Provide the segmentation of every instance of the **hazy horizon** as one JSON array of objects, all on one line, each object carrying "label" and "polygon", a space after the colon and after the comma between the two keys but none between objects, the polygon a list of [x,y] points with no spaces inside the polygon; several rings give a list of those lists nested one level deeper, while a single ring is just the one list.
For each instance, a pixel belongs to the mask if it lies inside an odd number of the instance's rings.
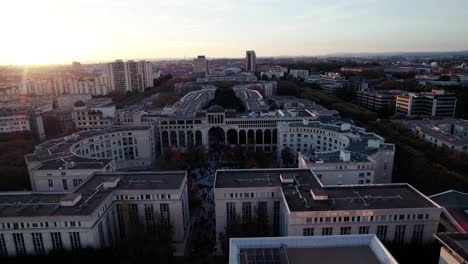
[{"label": "hazy horizon", "polygon": [[401,0],[335,0],[331,1],[305,0],[295,0],[287,2],[276,0],[240,0],[160,1],[140,0],[134,1],[88,0],[70,1],[48,0],[41,1],[27,0],[3,2],[0,21],[3,25],[5,40],[0,43],[0,65],[23,64],[62,64],[74,61],[89,62],[100,62],[141,58],[153,59],[192,58],[199,54],[203,54],[210,58],[242,58],[247,50],[255,50],[259,57],[297,57],[320,56],[338,53],[380,53],[464,51],[468,49],[468,31],[463,23],[468,14],[468,1],[458,0],[436,1],[414,0],[410,2]]}]

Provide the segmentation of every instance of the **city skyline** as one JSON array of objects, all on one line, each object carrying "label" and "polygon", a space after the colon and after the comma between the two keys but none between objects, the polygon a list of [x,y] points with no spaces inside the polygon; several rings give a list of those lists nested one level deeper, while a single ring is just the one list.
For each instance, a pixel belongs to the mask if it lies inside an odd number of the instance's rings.
[{"label": "city skyline", "polygon": [[450,0],[445,2],[416,0],[409,3],[402,1],[353,0],[349,1],[296,1],[285,3],[278,1],[228,1],[218,2],[210,0],[194,3],[189,1],[165,2],[153,2],[145,0],[131,2],[102,0],[98,1],[83,0],[72,3],[50,0],[39,3],[27,0],[3,3],[4,13],[0,19],[1,24],[13,26],[4,27],[7,41],[0,44],[0,64],[33,64],[66,63],[74,61],[110,61],[116,59],[151,58],[192,58],[201,53],[213,58],[242,58],[245,50],[256,50],[259,57],[282,56],[317,56],[338,53],[441,51],[458,51],[468,49],[468,32],[461,23],[468,13],[468,3],[458,0]]}]

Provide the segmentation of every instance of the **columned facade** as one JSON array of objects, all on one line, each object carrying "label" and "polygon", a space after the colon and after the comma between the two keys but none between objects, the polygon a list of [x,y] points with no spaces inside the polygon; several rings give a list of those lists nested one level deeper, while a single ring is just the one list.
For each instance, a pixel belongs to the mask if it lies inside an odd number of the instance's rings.
[{"label": "columned facade", "polygon": [[[305,117],[278,117],[256,118],[228,117],[224,112],[208,113],[203,117],[197,118],[177,119],[169,118],[165,119],[161,119],[159,124],[160,144],[162,152],[167,148],[177,148],[183,150],[192,145],[201,145],[208,151],[210,146],[219,145],[236,145],[247,146],[255,150],[260,150],[270,152],[277,150],[277,124],[281,122],[302,122]],[[305,119],[313,119],[311,117]]]}]

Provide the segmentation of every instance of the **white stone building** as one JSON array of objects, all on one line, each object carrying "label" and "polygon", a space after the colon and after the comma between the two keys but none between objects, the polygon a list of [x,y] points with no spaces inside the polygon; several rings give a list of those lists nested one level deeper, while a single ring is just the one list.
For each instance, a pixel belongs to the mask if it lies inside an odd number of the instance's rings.
[{"label": "white stone building", "polygon": [[147,126],[137,127],[130,127],[112,128],[104,130],[96,130],[76,133],[62,138],[50,140],[36,146],[34,152],[25,156],[30,178],[32,190],[44,192],[70,191],[84,181],[95,172],[107,172],[121,169],[144,168],[150,167],[156,158],[155,134],[153,126]]},{"label": "white stone building", "polygon": [[420,120],[395,120],[394,122],[402,124],[412,131],[414,134],[436,146],[442,147],[444,146],[450,149],[468,153],[468,121],[461,119],[452,119],[433,120],[426,119]]},{"label": "white stone building", "polygon": [[108,64],[108,71],[110,83],[111,90],[123,93],[130,92],[143,92],[145,88],[153,86],[153,74],[152,63],[145,61],[140,61],[136,62],[131,60],[124,62],[121,60],[115,60],[117,61]]},{"label": "white stone building", "polygon": [[216,220],[216,234],[223,233],[228,224],[236,219],[246,224],[256,219],[267,218],[274,236],[318,236],[368,234],[376,234],[381,241],[393,241],[397,243],[414,242],[425,242],[432,241],[437,229],[442,208],[408,184],[397,184],[336,185],[324,186],[310,169],[251,169],[249,170],[218,170],[215,176],[214,193]]},{"label": "white stone building", "polygon": [[396,264],[398,263],[377,237],[374,235],[361,235],[350,235],[345,237],[341,236],[295,237],[232,238],[230,238],[229,251],[229,264],[256,263],[290,263],[294,264],[308,262],[310,261],[331,264],[354,263],[379,264]]},{"label": "white stone building", "polygon": [[281,157],[283,149],[288,148],[293,155],[298,157],[298,164],[300,168],[312,168],[320,179],[326,184],[349,184],[390,183],[392,179],[392,174],[395,149],[394,144],[385,143],[383,138],[373,133],[367,133],[364,129],[348,123],[336,124],[325,124],[318,121],[306,121],[302,122],[282,124],[278,124],[278,141],[277,156]]},{"label": "white stone building", "polygon": [[293,76],[294,78],[299,79],[304,79],[309,75],[309,71],[308,70],[298,69],[290,69],[289,74]]},{"label": "white stone building", "polygon": [[8,133],[26,131],[30,131],[33,136],[42,141],[46,137],[45,133],[44,124],[42,116],[42,112],[31,107],[26,108],[23,107],[19,108],[0,108],[0,133]]},{"label": "white stone building", "polygon": [[112,127],[114,123],[114,119],[116,108],[111,99],[109,98],[94,98],[96,99],[91,99],[85,102],[81,101],[78,101],[73,105],[72,118],[76,129],[83,131],[97,129],[104,129]]},{"label": "white stone building", "polygon": [[186,171],[172,171],[166,172],[98,173],[93,175],[77,187],[70,193],[48,193],[22,192],[0,193],[0,256],[35,255],[43,255],[55,250],[77,250],[85,248],[103,248],[110,247],[129,236],[138,225],[142,224],[149,236],[155,228],[173,227],[173,245],[178,255],[183,254],[186,240],[189,232],[189,217]]}]

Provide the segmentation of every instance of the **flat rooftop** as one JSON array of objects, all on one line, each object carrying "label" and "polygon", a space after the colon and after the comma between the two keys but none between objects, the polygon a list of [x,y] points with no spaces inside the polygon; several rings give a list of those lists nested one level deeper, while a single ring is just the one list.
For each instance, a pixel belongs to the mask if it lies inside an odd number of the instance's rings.
[{"label": "flat rooftop", "polygon": [[[214,188],[243,188],[276,187],[281,188],[290,211],[329,211],[352,210],[383,209],[398,208],[434,208],[439,207],[408,184],[378,184],[356,185],[345,185],[323,186],[321,182],[310,169],[264,169],[242,170],[217,170]],[[316,196],[320,196],[325,199],[314,199],[312,192]],[[282,182],[281,178],[290,180]]]},{"label": "flat rooftop", "polygon": [[353,247],[337,247],[315,248],[290,247],[268,248],[256,248],[240,249],[240,264],[266,264],[271,263],[288,264],[320,264],[324,263],[331,264],[353,263],[368,264],[380,264],[380,262],[372,250],[372,249],[366,246],[357,246]]},{"label": "flat rooftop", "polygon": [[401,124],[411,129],[415,130],[419,130],[423,133],[438,139],[439,141],[443,141],[455,145],[468,145],[468,135],[465,133],[468,129],[468,120],[458,119],[447,118],[449,119],[433,120],[426,119],[418,120],[394,120],[393,122]]},{"label": "flat rooftop", "polygon": [[284,173],[287,174],[293,173],[302,174],[312,173],[309,169],[246,169],[244,170],[217,170],[216,175],[215,184],[214,188],[239,188],[272,187],[277,187],[281,186],[281,181],[279,176]]},{"label": "flat rooftop", "polygon": [[350,236],[307,237],[288,237],[266,238],[232,238],[230,241],[230,264],[310,264],[317,263],[338,264],[347,263],[378,264],[382,263],[393,264],[397,263],[396,261],[380,242],[375,235],[354,235]]},{"label": "flat rooftop", "polygon": [[76,169],[80,170],[93,169],[102,169],[114,160],[110,159],[92,159],[84,158],[76,156],[71,156],[67,157],[61,158],[51,160],[43,161],[41,166],[37,170],[54,170],[61,169],[72,170]]},{"label": "flat rooftop", "polygon": [[440,241],[443,245],[451,250],[453,254],[455,254],[459,256],[466,262],[468,262],[468,233],[437,233],[439,234],[435,234],[436,239]]},{"label": "flat rooftop", "polygon": [[431,201],[432,200],[441,206],[444,207],[447,212],[460,227],[462,229],[466,232],[468,232],[468,194],[466,193],[451,190],[445,192],[437,194],[430,196]]},{"label": "flat rooftop", "polygon": [[[34,152],[30,154],[25,155],[26,162],[41,161],[45,161],[67,157],[73,155],[70,150],[70,149],[74,144],[91,137],[112,133],[123,132],[127,131],[130,132],[138,130],[147,130],[151,129],[151,126],[130,126],[126,127],[116,127],[105,129],[94,130],[78,132],[72,134],[72,135],[56,139],[52,139],[40,144],[36,146]],[[97,161],[100,158],[96,158]]]},{"label": "flat rooftop", "polygon": [[368,155],[360,153],[354,152],[349,152],[350,156],[350,160],[348,161],[343,161],[340,156],[340,152],[338,149],[338,151],[323,153],[325,154],[315,154],[305,155],[310,162],[318,162],[322,161],[327,163],[331,163],[352,162],[371,162],[371,161]]},{"label": "flat rooftop", "polygon": [[[127,172],[97,173],[93,175],[71,193],[45,193],[23,192],[8,192],[0,193],[0,217],[32,217],[55,216],[76,216],[92,214],[101,203],[105,199],[115,191],[136,190],[178,190],[185,181],[186,171],[159,171],[157,172]],[[61,202],[68,197],[81,195],[81,199],[73,206],[62,206]],[[115,187],[109,188],[104,187],[105,183],[118,182]]]}]

